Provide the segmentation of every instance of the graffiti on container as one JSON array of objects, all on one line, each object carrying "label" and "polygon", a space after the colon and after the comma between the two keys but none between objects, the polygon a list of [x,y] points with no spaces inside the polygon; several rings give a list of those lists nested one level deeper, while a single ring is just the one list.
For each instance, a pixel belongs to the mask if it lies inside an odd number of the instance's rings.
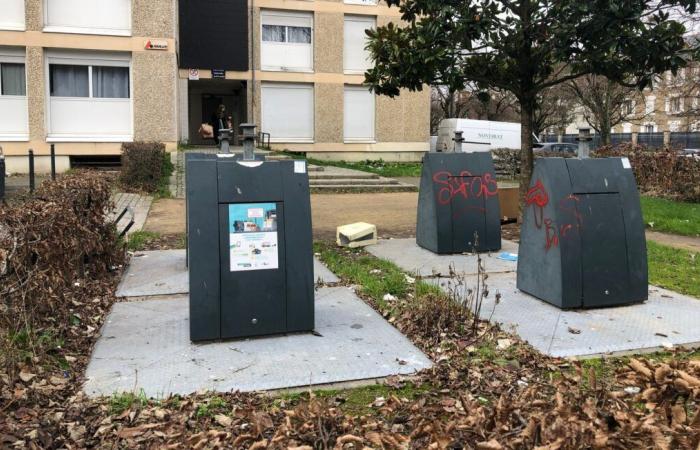
[{"label": "graffiti on container", "polygon": [[544,226],[545,249],[548,250],[554,247],[558,247],[561,239],[567,238],[572,229],[580,230],[582,226],[583,220],[578,208],[579,198],[574,195],[569,195],[560,201],[557,206],[559,210],[563,212],[561,216],[562,220],[562,224],[557,227],[551,218],[545,216],[544,209],[549,203],[549,196],[542,182],[538,179],[535,183],[527,192],[525,198],[526,207],[532,207],[535,225],[539,230]]},{"label": "graffiti on container", "polygon": [[[462,171],[457,176],[448,171],[441,171],[434,174],[433,182],[441,186],[437,194],[437,200],[439,204],[444,205],[450,204],[453,198],[461,195],[464,199],[475,198],[486,198],[498,195],[497,182],[491,173],[486,173],[480,176],[474,176],[468,171]],[[483,208],[475,208],[483,211]]]}]

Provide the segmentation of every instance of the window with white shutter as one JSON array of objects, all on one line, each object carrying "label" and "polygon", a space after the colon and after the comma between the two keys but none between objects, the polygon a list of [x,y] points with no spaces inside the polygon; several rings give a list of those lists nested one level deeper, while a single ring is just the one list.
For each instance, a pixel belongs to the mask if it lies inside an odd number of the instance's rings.
[{"label": "window with white shutter", "polygon": [[359,74],[363,73],[373,65],[369,54],[365,48],[367,41],[366,30],[371,29],[376,27],[376,21],[375,17],[366,16],[346,15],[344,22],[344,52],[343,56],[344,66],[344,72],[351,74]]},{"label": "window with white shutter", "polygon": [[363,86],[346,86],[344,92],[344,142],[359,142],[370,143],[375,141],[375,95]]}]

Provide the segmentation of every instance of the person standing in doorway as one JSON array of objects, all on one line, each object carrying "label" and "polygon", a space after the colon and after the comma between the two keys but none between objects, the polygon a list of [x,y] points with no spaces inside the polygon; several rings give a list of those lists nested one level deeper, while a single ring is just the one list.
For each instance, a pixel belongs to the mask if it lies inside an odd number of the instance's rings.
[{"label": "person standing in doorway", "polygon": [[219,144],[219,130],[227,128],[226,109],[225,104],[220,104],[215,112],[212,117],[212,124],[214,132],[214,139],[218,147]]}]

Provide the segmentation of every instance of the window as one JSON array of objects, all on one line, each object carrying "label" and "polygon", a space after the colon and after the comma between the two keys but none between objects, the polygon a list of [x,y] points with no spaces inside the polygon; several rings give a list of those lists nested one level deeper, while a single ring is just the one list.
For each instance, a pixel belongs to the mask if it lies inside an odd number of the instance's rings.
[{"label": "window", "polygon": [[648,96],[645,100],[645,114],[650,114],[654,113],[655,109],[655,103],[656,97],[654,96]]},{"label": "window", "polygon": [[3,11],[0,15],[0,29],[15,30],[25,30],[25,0],[0,0],[0,11]]},{"label": "window", "polygon": [[304,71],[313,71],[313,16],[309,13],[280,12],[276,11],[263,11],[261,15],[261,65],[263,70]]},{"label": "window", "polygon": [[132,105],[130,91],[130,55],[119,53],[51,52],[47,52],[49,105],[48,112],[48,140],[53,141],[79,141],[115,142],[132,140]]},{"label": "window", "polygon": [[634,113],[634,102],[630,100],[625,100],[622,105],[622,112],[623,116],[628,116]]},{"label": "window", "polygon": [[44,12],[45,26],[44,31],[67,32],[86,34],[131,35],[131,0],[44,0]]},{"label": "window", "polygon": [[672,132],[678,132],[680,128],[680,122],[678,121],[669,121],[668,123],[669,131]]},{"label": "window", "polygon": [[312,143],[314,138],[314,90],[313,85],[303,84],[287,84],[263,83],[261,89],[261,130],[270,134],[270,142],[283,142],[292,143],[297,142]]},{"label": "window", "polygon": [[682,99],[679,97],[675,97],[670,99],[670,112],[673,113],[678,113],[682,111]]},{"label": "window", "polygon": [[348,4],[352,4],[371,5],[377,5],[377,0],[344,0],[344,3]]},{"label": "window", "polygon": [[23,49],[8,47],[0,47],[0,141],[27,141],[29,133],[28,124],[28,102],[26,94],[25,55]]},{"label": "window", "polygon": [[346,86],[344,93],[344,142],[375,142],[375,95],[369,91],[366,87],[360,86]]},{"label": "window", "polygon": [[[51,64],[50,69],[50,95],[56,97],[125,98],[129,98],[129,67],[119,67]],[[90,95],[90,85],[92,85],[92,95]]]},{"label": "window", "polygon": [[26,96],[26,86],[25,65],[22,63],[6,63],[0,62],[0,95],[7,96]]},{"label": "window", "polygon": [[655,130],[655,126],[652,124],[647,124],[642,127],[642,132],[649,133],[653,133]]},{"label": "window", "polygon": [[376,20],[374,17],[362,16],[356,16],[346,15],[344,23],[344,52],[343,57],[345,73],[363,73],[372,66],[372,62],[368,53],[365,49],[366,41],[366,30],[376,27]]}]

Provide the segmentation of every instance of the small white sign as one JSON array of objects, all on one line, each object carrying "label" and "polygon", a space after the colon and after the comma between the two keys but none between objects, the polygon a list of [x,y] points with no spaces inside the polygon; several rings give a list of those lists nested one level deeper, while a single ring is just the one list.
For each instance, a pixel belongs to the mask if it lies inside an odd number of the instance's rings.
[{"label": "small white sign", "polygon": [[306,173],[306,162],[304,161],[294,161],[294,173],[302,173],[300,174]]},{"label": "small white sign", "polygon": [[189,69],[188,78],[190,80],[194,81],[199,80],[199,69],[193,68],[194,69]]},{"label": "small white sign", "polygon": [[628,158],[626,157],[622,157],[621,160],[623,168],[627,169],[631,169],[631,164]]}]

